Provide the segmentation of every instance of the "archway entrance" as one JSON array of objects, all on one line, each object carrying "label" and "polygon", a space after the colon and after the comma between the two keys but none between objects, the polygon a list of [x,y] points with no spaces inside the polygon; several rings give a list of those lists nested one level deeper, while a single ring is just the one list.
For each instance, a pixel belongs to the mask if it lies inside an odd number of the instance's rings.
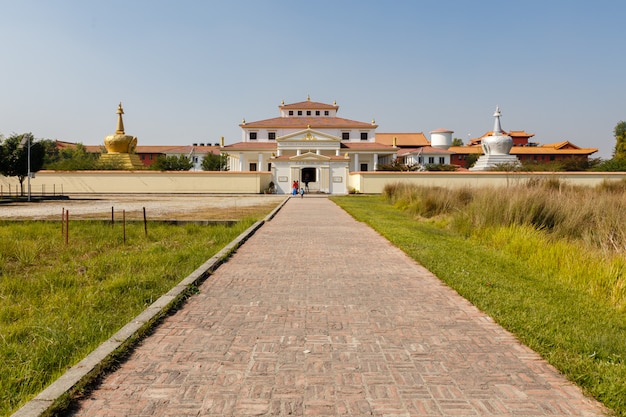
[{"label": "archway entrance", "polygon": [[301,173],[301,182],[305,187],[306,191],[310,191],[311,188],[310,188],[313,183],[317,184],[317,170],[318,169],[309,167],[310,168],[302,168]]}]

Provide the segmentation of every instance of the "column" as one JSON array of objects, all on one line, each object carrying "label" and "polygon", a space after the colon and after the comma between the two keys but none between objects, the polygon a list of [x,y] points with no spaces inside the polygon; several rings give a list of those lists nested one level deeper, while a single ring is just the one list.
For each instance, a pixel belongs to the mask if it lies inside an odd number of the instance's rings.
[{"label": "column", "polygon": [[374,163],[373,170],[376,171],[378,167],[378,155],[376,152],[374,155]]},{"label": "column", "polygon": [[258,157],[258,164],[257,171],[265,171],[265,169],[263,163],[264,161],[264,157],[263,153],[259,152]]},{"label": "column", "polygon": [[239,155],[239,171],[244,171],[244,157],[243,153],[240,152]]},{"label": "column", "polygon": [[357,153],[356,153],[352,155],[354,155],[354,171],[358,171],[360,170],[359,161],[359,154]]}]

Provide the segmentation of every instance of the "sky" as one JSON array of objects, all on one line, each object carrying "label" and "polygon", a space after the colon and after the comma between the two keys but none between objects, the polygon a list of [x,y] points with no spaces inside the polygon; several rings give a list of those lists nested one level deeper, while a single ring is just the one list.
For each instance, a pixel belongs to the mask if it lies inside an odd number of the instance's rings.
[{"label": "sky", "polygon": [[123,103],[125,132],[138,137],[138,145],[189,145],[193,143],[218,143],[222,135],[228,145],[243,140],[239,123],[279,117],[278,105],[310,100],[339,106],[339,117],[378,124],[378,133],[425,132],[443,128],[455,131],[453,136],[466,141],[492,130],[495,107],[500,106],[502,129],[534,132],[534,141],[545,144],[567,140],[579,146],[600,149],[594,156],[610,159],[615,143],[613,128],[626,117],[625,1],[531,0],[522,1],[462,0],[331,0],[306,1],[258,0],[201,1],[195,0],[0,0],[0,135],[32,132],[35,138],[79,142],[88,145],[102,145],[104,137],[115,132],[117,103]]}]

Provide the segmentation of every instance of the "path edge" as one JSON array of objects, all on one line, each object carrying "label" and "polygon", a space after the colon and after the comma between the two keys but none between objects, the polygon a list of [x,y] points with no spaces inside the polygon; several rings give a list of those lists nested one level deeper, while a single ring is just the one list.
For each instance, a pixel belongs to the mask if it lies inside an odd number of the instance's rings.
[{"label": "path edge", "polygon": [[196,287],[203,282],[240,247],[267,222],[272,220],[291,197],[287,197],[263,219],[256,222],[166,293],[148,307],[90,353],[78,363],[70,368],[61,376],[15,412],[10,417],[38,417],[54,415],[56,411],[66,409],[70,404],[74,395],[109,370],[116,360],[133,347],[159,323],[160,319],[183,305],[188,297],[196,292]]}]

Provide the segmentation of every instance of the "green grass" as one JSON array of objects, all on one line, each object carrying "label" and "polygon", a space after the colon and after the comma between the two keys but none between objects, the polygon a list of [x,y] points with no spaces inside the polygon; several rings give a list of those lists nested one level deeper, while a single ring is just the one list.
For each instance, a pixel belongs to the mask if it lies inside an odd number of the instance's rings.
[{"label": "green grass", "polygon": [[254,220],[248,219],[231,226],[214,226],[149,224],[148,237],[144,235],[143,223],[128,223],[125,244],[120,223],[113,228],[106,222],[92,221],[70,223],[69,244],[65,245],[60,223],[48,222],[0,222],[0,415],[9,415],[61,375],[153,302],[169,290],[251,225]]},{"label": "green grass", "polygon": [[[541,355],[587,393],[602,402],[619,416],[626,416],[626,316],[623,309],[606,294],[619,292],[621,272],[613,270],[614,282],[595,283],[596,275],[595,267],[602,263],[595,256],[587,257],[579,250],[575,251],[566,263],[558,254],[575,248],[526,226],[521,226],[517,229],[504,226],[492,230],[493,234],[461,235],[448,229],[449,222],[446,218],[420,219],[389,203],[381,196],[349,196],[332,199],[359,221],[365,222],[414,259],[434,273],[443,281],[507,329],[519,337],[521,341]],[[551,250],[548,256],[543,256],[539,262],[530,259],[539,253]],[[609,291],[598,291],[603,287],[614,287]],[[623,265],[616,261],[613,268]],[[590,284],[586,286],[578,284],[586,281]]]}]

